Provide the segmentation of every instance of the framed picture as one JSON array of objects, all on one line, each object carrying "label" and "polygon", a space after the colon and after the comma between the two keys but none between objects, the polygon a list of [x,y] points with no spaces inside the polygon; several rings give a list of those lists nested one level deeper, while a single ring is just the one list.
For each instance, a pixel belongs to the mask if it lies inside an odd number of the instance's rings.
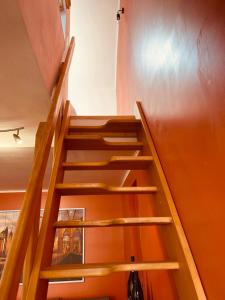
[{"label": "framed picture", "polygon": [[[80,264],[84,263],[84,230],[81,228],[60,228],[56,230],[54,245],[53,250],[52,265],[77,264],[76,263]],[[11,244],[12,240],[15,230],[20,211],[16,210],[7,210],[3,211],[0,211],[0,277],[1,277],[5,263]],[[64,209],[59,209],[58,220],[84,220],[85,214],[85,208],[68,208]],[[75,282],[82,282],[85,280],[83,278],[71,279],[63,280],[63,281],[59,279],[50,281],[50,283]],[[40,214],[40,222],[42,221],[43,215],[43,208]]]}]

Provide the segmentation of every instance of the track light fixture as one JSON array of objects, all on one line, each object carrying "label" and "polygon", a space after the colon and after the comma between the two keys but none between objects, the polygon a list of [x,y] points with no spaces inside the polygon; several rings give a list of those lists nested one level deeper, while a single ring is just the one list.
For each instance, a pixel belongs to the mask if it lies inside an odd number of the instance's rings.
[{"label": "track light fixture", "polygon": [[125,13],[123,12],[125,11],[123,6],[121,9],[117,11],[117,21],[121,20],[120,19],[120,15]]},{"label": "track light fixture", "polygon": [[17,144],[21,144],[22,142],[22,140],[19,134],[20,130],[22,130],[25,128],[23,127],[19,127],[15,128],[12,128],[8,129],[0,130],[0,133],[9,132],[15,132],[17,133],[13,133],[13,135],[14,139]]}]

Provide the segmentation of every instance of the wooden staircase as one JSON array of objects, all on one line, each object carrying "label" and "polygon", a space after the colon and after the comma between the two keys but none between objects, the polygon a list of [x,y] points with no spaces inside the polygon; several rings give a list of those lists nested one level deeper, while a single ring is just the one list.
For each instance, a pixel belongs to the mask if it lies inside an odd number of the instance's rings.
[{"label": "wooden staircase", "polygon": [[[49,279],[61,279],[82,277],[105,276],[111,273],[135,270],[171,270],[174,274],[177,284],[178,292],[182,293],[182,299],[204,299],[204,294],[192,256],[189,248],[167,185],[148,131],[147,124],[142,113],[141,105],[138,104],[142,116],[142,120],[132,119],[110,119],[102,126],[75,126],[70,124],[76,117],[69,117],[69,102],[67,101],[65,107],[63,122],[56,150],[55,159],[45,210],[34,262],[35,267],[32,272],[26,299],[46,299]],[[124,226],[141,226],[149,226],[154,225],[171,227],[168,231],[169,240],[173,240],[171,257],[176,257],[176,261],[129,263],[111,263],[55,266],[51,266],[52,251],[56,228],[80,227],[84,228],[97,227]],[[163,216],[159,217],[120,218],[108,220],[64,221],[57,221],[61,195],[104,195],[106,194],[153,194],[162,207]],[[135,187],[119,186],[107,186],[101,183],[95,183],[93,177],[93,183],[63,183],[64,172],[68,170],[119,170],[121,169],[127,170],[138,169],[148,169],[154,179],[151,186],[139,186]],[[139,156],[115,156],[105,162],[66,162],[66,156],[67,150],[78,150],[84,150],[138,150]],[[116,140],[121,136],[126,137],[126,133],[135,133],[137,141],[111,141]],[[110,142],[104,139],[111,138]]]},{"label": "wooden staircase", "polygon": [[[183,300],[202,300],[206,298],[189,246],[180,221],[165,177],[153,143],[141,103],[137,103],[141,119],[137,119],[133,116],[108,117],[104,125],[74,125],[73,121],[82,118],[78,116],[70,116],[70,101],[60,102],[60,93],[71,58],[71,54],[74,44],[72,39],[55,94],[47,122],[44,127],[44,133],[37,148],[32,175],[30,180],[17,230],[3,276],[0,295],[1,300],[15,300],[24,259],[26,254],[24,278],[23,300],[41,300],[47,298],[48,283],[50,279],[61,279],[83,277],[104,276],[116,272],[125,272],[133,270],[169,270],[173,274],[179,297]],[[59,266],[51,266],[52,254],[56,228],[80,228],[124,226],[153,226],[151,225],[167,228],[162,234],[170,261],[127,263],[80,264]],[[150,216],[129,218],[120,217],[115,219],[74,221],[57,221],[61,196],[68,195],[103,195],[106,194],[114,195],[121,194],[151,194],[154,199],[158,214],[154,218]],[[91,170],[141,170],[145,170],[150,174],[151,186],[113,186],[95,182],[94,178],[92,183],[64,183],[64,172],[70,171]],[[53,167],[43,219],[37,242],[32,237],[38,234],[38,223],[40,207],[40,190],[47,162],[47,155],[50,151],[54,128],[57,128]],[[134,155],[124,156],[112,156],[108,161],[78,162],[68,162],[66,159],[68,150],[108,151],[117,150],[121,151],[125,150],[133,151]],[[89,117],[101,120],[103,117]],[[61,120],[58,125],[57,120]]]}]

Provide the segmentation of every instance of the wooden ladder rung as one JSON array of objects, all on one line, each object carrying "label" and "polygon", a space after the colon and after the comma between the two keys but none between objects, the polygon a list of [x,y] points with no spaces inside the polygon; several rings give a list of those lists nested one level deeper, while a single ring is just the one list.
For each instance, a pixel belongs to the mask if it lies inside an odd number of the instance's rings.
[{"label": "wooden ladder rung", "polygon": [[[88,132],[88,135],[96,135],[100,136],[104,138],[108,137],[111,138],[137,138],[137,132],[114,132],[110,131],[100,132],[90,131],[92,132]],[[82,135],[87,134],[87,133],[76,131],[75,135]],[[71,135],[71,132],[70,133]]]},{"label": "wooden ladder rung", "polygon": [[83,116],[76,115],[74,116],[70,116],[70,121],[77,120],[107,120],[111,119],[120,120],[133,120],[137,118],[133,115],[99,115]]},{"label": "wooden ladder rung", "polygon": [[90,126],[74,125],[70,125],[69,129],[69,133],[84,132],[84,133],[95,132],[134,132],[140,129],[141,125],[141,121],[136,119],[129,120],[123,119],[125,120],[115,119],[109,119],[105,124],[101,125]]},{"label": "wooden ladder rung", "polygon": [[96,135],[66,135],[64,141],[65,141],[65,145],[68,150],[141,150],[143,147],[143,143],[139,142],[118,142],[106,141],[103,137]]},{"label": "wooden ladder rung", "polygon": [[106,276],[116,272],[142,271],[143,270],[179,270],[179,262],[143,262],[141,263],[115,263],[109,264],[111,263],[101,264],[80,264],[53,266],[49,267],[45,269],[40,272],[40,279],[63,279],[70,278],[89,277]]},{"label": "wooden ladder rung", "polygon": [[167,225],[172,223],[172,218],[170,217],[137,217],[135,218],[119,218],[103,220],[87,221],[79,221],[75,220],[67,221],[57,221],[54,225],[55,228],[75,228],[80,227],[78,228],[99,227],[112,227],[119,226],[150,225]]},{"label": "wooden ladder rung", "polygon": [[123,169],[127,170],[136,169],[145,169],[149,167],[149,165],[153,160],[152,156],[112,156],[110,160],[109,161],[99,162],[64,162],[62,165],[64,170],[116,170]]},{"label": "wooden ladder rung", "polygon": [[154,186],[132,187],[120,187],[108,186],[104,184],[100,183],[72,183],[74,184],[66,183],[58,183],[55,188],[62,195],[94,195],[115,194],[149,194],[157,192],[157,188]]}]

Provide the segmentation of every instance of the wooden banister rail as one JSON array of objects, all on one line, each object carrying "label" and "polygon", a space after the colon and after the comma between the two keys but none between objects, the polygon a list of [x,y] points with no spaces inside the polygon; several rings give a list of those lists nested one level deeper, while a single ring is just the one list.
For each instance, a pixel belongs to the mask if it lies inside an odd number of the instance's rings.
[{"label": "wooden banister rail", "polygon": [[12,300],[16,299],[19,283],[22,273],[25,256],[29,241],[33,228],[33,222],[35,214],[39,212],[40,205],[38,201],[34,201],[39,198],[36,196],[40,189],[40,182],[42,182],[45,172],[50,151],[55,130],[59,114],[61,109],[64,105],[65,99],[62,98],[61,93],[64,84],[68,73],[71,61],[75,43],[74,38],[72,38],[69,46],[65,60],[60,70],[60,76],[52,98],[52,102],[41,141],[38,146],[37,153],[35,156],[31,175],[29,179],[27,189],[25,194],[21,211],[11,246],[4,269],[0,285],[0,300]]},{"label": "wooden banister rail", "polygon": [[71,5],[71,0],[65,0],[67,10],[68,9],[70,9]]}]

